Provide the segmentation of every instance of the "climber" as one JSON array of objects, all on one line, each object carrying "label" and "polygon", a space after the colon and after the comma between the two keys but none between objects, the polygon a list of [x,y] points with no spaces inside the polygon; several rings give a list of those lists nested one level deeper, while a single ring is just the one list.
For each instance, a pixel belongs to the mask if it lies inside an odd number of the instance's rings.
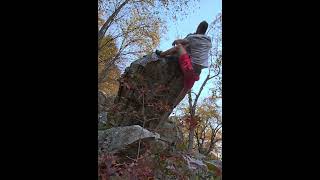
[{"label": "climber", "polygon": [[166,57],[171,56],[177,54],[179,58],[178,60],[180,68],[183,73],[184,77],[184,87],[178,96],[173,106],[173,107],[177,106],[179,102],[183,99],[188,92],[193,86],[195,82],[199,80],[199,77],[202,69],[208,67],[208,57],[209,51],[212,46],[211,44],[211,40],[209,36],[205,35],[208,27],[208,23],[206,21],[202,21],[198,26],[196,32],[192,34],[187,35],[184,39],[178,39],[173,42],[174,47],[164,52],[156,50],[156,54],[161,57]]}]

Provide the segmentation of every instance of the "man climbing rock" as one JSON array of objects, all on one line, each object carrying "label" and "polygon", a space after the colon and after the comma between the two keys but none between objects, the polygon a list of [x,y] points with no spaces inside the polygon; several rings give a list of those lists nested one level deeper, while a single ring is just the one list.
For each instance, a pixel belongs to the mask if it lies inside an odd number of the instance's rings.
[{"label": "man climbing rock", "polygon": [[211,38],[205,34],[209,25],[206,21],[202,21],[198,26],[196,32],[192,34],[189,34],[186,38],[182,39],[178,39],[173,42],[174,47],[164,52],[158,51],[157,49],[156,54],[161,57],[165,57],[177,54],[179,58],[178,60],[180,68],[183,73],[184,77],[184,87],[177,98],[173,106],[174,107],[178,105],[188,92],[193,86],[195,82],[199,80],[200,74],[202,69],[208,67],[208,56],[210,48],[212,47],[211,42]]},{"label": "man climbing rock", "polygon": [[[202,68],[208,68],[208,59],[209,51],[212,46],[211,42],[211,38],[205,34],[209,25],[206,21],[202,21],[198,26],[196,32],[192,34],[187,35],[184,39],[178,39],[173,42],[174,47],[164,52],[156,50],[156,54],[161,57],[166,57],[174,55],[178,55],[178,60],[180,68],[184,76],[184,86],[175,100],[172,106],[171,110],[175,108],[181,101],[190,90],[193,86],[195,82],[199,80]],[[167,111],[167,112],[163,114],[158,125],[156,128],[157,130],[169,115],[170,115],[171,111]]]}]

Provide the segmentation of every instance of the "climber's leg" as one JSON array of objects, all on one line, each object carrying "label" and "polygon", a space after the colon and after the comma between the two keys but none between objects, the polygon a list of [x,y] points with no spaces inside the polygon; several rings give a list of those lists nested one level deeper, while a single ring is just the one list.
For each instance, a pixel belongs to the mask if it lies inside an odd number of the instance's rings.
[{"label": "climber's leg", "polygon": [[192,87],[196,79],[194,70],[193,69],[190,57],[187,53],[183,51],[184,49],[185,48],[181,48],[182,50],[180,54],[179,61],[180,68],[184,75],[184,87],[186,90],[190,90]]},{"label": "climber's leg", "polygon": [[174,107],[178,105],[180,102],[190,90],[193,86],[195,82],[195,81],[199,80],[199,76],[196,74],[195,73],[192,66],[191,60],[189,56],[185,50],[182,46],[180,46],[179,51],[180,56],[179,58],[179,62],[180,68],[184,75],[184,86],[183,88],[176,99],[175,104],[174,102]]},{"label": "climber's leg", "polygon": [[178,44],[177,45],[171,48],[166,51],[160,53],[160,57],[165,57],[169,55],[172,55],[176,53],[179,53],[179,57],[182,53],[183,54],[187,53],[184,47],[182,46],[184,45]]},{"label": "climber's leg", "polygon": [[[180,92],[178,96],[174,102],[171,108],[172,111],[183,99],[188,92],[189,92],[193,85],[195,81],[196,80],[194,71],[192,67],[191,60],[184,47],[180,44],[179,44],[173,48],[170,49],[165,52],[164,51],[164,55],[167,55],[171,53],[175,53],[177,52],[179,56],[179,62],[180,68],[183,73],[184,77],[184,86],[182,90]],[[171,111],[169,111],[165,113],[160,120],[160,123],[156,128],[157,130],[164,121],[170,114]]]}]

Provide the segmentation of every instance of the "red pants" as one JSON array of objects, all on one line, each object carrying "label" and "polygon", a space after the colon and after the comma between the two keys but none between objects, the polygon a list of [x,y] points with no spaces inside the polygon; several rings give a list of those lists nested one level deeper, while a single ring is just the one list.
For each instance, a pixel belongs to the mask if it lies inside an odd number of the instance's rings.
[{"label": "red pants", "polygon": [[193,86],[195,82],[199,80],[199,76],[194,72],[192,65],[191,60],[188,54],[184,54],[179,57],[179,64],[182,71],[184,75],[184,88],[188,90],[190,90]]}]

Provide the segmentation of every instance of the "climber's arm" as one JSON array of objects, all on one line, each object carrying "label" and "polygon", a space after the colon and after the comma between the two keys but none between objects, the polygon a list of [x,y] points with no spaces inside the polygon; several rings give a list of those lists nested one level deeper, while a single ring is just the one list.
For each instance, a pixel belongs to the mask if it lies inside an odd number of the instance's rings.
[{"label": "climber's arm", "polygon": [[185,39],[179,39],[175,40],[172,44],[173,46],[177,44],[181,44],[185,46],[186,45],[190,42],[189,41]]}]

